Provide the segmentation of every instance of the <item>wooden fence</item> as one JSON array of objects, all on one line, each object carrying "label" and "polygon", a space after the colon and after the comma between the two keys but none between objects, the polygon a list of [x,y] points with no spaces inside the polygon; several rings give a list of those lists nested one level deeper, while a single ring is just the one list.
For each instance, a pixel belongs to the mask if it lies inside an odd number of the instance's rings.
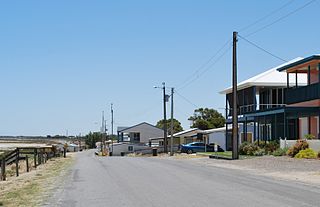
[{"label": "wooden fence", "polygon": [[21,160],[25,160],[26,164],[26,171],[29,172],[32,166],[32,164],[28,162],[30,158],[33,158],[33,164],[34,168],[36,168],[40,165],[46,163],[48,159],[59,156],[61,156],[61,152],[60,151],[56,151],[55,147],[25,147],[23,148],[16,148],[15,150],[9,151],[6,152],[0,155],[1,167],[1,173],[0,182],[2,179],[2,181],[6,180],[6,166],[13,164],[15,164],[16,174],[16,176],[19,176],[19,161]]}]

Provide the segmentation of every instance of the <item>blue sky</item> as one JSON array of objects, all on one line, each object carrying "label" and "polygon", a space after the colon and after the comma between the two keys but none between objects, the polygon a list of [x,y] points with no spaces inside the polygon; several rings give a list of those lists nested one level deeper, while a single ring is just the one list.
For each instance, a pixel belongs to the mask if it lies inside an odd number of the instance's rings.
[{"label": "blue sky", "polygon": [[[109,129],[110,127],[110,102],[114,103],[115,119],[115,126],[128,126],[145,121],[154,124],[162,117],[162,91],[152,87],[165,81],[168,86],[176,87],[178,92],[189,101],[178,95],[175,96],[175,117],[182,122],[184,128],[189,128],[188,118],[197,106],[214,108],[223,113],[224,97],[217,93],[231,84],[231,50],[227,50],[224,56],[212,66],[217,56],[205,67],[196,72],[227,41],[232,37],[232,32],[237,31],[284,5],[288,5],[239,34],[245,36],[295,10],[308,2],[296,0],[246,1],[213,1],[173,0],[149,1],[145,0],[129,1],[104,1],[100,0],[86,1],[75,0],[63,1],[13,1],[0,1],[0,92],[1,96],[0,109],[0,135],[48,135],[65,134],[68,129],[69,135],[76,135],[99,130],[102,111],[105,110]],[[282,58],[287,60],[319,53],[319,35],[320,29],[318,25],[320,1],[315,2],[263,30],[247,37],[251,41]],[[240,39],[238,43],[238,59],[239,81],[243,80],[284,62],[265,53]],[[196,79],[182,88],[187,81]]]}]

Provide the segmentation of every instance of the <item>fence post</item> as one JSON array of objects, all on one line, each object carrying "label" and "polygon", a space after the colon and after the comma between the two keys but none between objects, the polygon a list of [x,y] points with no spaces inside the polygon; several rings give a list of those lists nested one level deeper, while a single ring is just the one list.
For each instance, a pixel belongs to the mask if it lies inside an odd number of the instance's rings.
[{"label": "fence post", "polygon": [[66,148],[64,146],[64,149],[63,154],[64,158],[66,158]]},{"label": "fence post", "polygon": [[36,157],[37,159],[37,149],[34,149],[34,165],[36,169],[37,167],[37,162]]},{"label": "fence post", "polygon": [[16,164],[16,175],[18,178],[19,174],[19,149],[15,150],[17,151],[16,154],[17,152],[16,157],[16,162],[15,160]]},{"label": "fence post", "polygon": [[38,154],[38,165],[41,165],[41,150]]},{"label": "fence post", "polygon": [[26,164],[27,172],[29,172],[29,166],[28,155],[26,155]]},{"label": "fence post", "polygon": [[4,181],[6,180],[5,163],[6,165],[5,160],[5,159],[3,156],[1,163],[1,180]]}]

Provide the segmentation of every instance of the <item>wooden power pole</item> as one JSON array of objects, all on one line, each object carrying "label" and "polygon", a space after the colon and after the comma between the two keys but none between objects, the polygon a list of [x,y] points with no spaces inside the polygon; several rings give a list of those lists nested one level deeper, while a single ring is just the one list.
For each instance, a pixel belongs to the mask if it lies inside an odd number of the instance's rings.
[{"label": "wooden power pole", "polygon": [[233,32],[233,65],[232,69],[233,85],[233,95],[232,120],[232,159],[239,159],[238,148],[238,116],[237,97],[237,32]]},{"label": "wooden power pole", "polygon": [[167,98],[165,90],[165,82],[163,82],[162,85],[163,85],[162,90],[163,88],[163,103],[164,111],[163,109],[164,123],[163,127],[164,133],[164,153],[168,153],[167,144],[167,127],[166,112],[166,106]]}]

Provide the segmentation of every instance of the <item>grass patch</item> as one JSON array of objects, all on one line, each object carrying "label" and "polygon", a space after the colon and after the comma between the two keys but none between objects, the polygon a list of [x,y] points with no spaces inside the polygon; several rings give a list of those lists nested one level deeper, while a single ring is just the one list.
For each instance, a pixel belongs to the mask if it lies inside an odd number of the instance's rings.
[{"label": "grass patch", "polygon": [[[197,153],[197,155],[204,156],[216,155],[216,156],[228,158],[232,158],[232,151],[226,151],[222,152],[201,152]],[[247,159],[252,158],[257,156],[240,155],[239,154],[239,159]]]},{"label": "grass patch", "polygon": [[201,155],[205,156],[216,155],[220,156],[231,157],[232,155],[232,151],[226,151],[224,152],[201,152],[197,153],[197,155]]},{"label": "grass patch", "polygon": [[28,177],[20,178],[12,181],[18,184],[11,189],[0,193],[1,200],[0,205],[5,206],[11,207],[34,206],[41,206],[42,199],[46,198],[45,193],[48,193],[53,187],[56,179],[55,178],[61,174],[62,170],[66,168],[72,164],[73,160],[70,156],[66,158],[63,158],[49,161],[43,165],[41,169],[37,169],[36,172]]}]

